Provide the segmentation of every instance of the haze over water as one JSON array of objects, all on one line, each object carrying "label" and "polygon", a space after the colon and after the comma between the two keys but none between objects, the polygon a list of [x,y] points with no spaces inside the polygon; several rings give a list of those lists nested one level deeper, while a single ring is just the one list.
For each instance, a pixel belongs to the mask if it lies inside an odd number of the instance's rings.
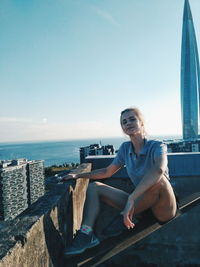
[{"label": "haze over water", "polygon": [[[0,160],[6,160],[20,158],[25,158],[29,160],[45,160],[45,166],[58,165],[65,163],[79,163],[80,160],[79,155],[79,151],[80,147],[89,146],[87,145],[94,144],[109,145],[113,145],[116,151],[118,149],[122,142],[129,140],[128,138],[124,137],[118,138],[111,138],[93,139],[77,140],[55,141],[26,142],[4,143],[0,143]],[[176,139],[181,137],[175,136],[162,136],[154,138],[162,140],[165,139]]]}]

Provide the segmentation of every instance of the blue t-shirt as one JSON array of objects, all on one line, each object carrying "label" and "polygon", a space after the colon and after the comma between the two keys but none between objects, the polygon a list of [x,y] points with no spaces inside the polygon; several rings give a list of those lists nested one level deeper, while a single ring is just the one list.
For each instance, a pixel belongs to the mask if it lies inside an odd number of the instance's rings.
[{"label": "blue t-shirt", "polygon": [[[125,142],[121,145],[116,156],[113,161],[112,164],[116,165],[121,167],[126,166],[127,172],[134,185],[137,186],[147,171],[153,167],[155,163],[155,158],[167,153],[167,146],[163,142],[156,140],[149,140],[145,139],[144,147],[142,149],[137,157],[134,151],[134,149],[133,145],[131,141]],[[167,167],[164,174],[167,179],[169,179],[168,168],[169,167]]]}]

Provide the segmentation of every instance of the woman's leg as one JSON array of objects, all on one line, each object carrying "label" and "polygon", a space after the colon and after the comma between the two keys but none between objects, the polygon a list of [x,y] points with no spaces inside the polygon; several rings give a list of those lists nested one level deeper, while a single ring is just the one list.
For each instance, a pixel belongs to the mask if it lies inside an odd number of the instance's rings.
[{"label": "woman's leg", "polygon": [[[161,221],[165,221],[169,220],[174,217],[176,213],[177,207],[175,196],[171,185],[167,179],[163,177],[160,182],[154,185],[148,190],[140,197],[136,200],[135,205],[135,210],[134,215],[142,212],[149,208],[151,208],[153,212],[157,219]],[[95,220],[99,212],[99,205],[100,199],[102,200],[111,206],[120,210],[123,210],[126,204],[129,194],[121,190],[99,182],[94,182],[89,184],[85,203],[82,224],[90,226],[92,228],[95,222]]]},{"label": "woman's leg", "polygon": [[91,184],[90,182],[87,192],[86,199],[84,207],[84,211],[83,216],[82,225],[86,225],[91,227],[92,229],[95,222],[95,220],[99,212],[100,199],[102,200],[111,206],[112,206],[118,209],[123,210],[127,201],[129,194],[121,190],[102,183],[100,182],[92,182]]},{"label": "woman's leg", "polygon": [[[137,199],[136,198],[133,217],[133,222],[135,222],[134,218],[136,215],[136,222],[137,220],[137,214],[139,214],[146,210],[151,209],[154,215],[160,223],[163,223],[170,220],[171,219],[175,216],[177,208],[176,201],[174,194],[174,192],[168,180],[167,181],[165,177],[159,182],[150,188],[142,195]],[[124,230],[125,230],[125,227],[122,216],[117,216],[104,230],[105,237],[106,236],[115,236],[119,234]],[[125,206],[122,207],[122,211],[124,207]],[[125,202],[124,205],[126,204]]]},{"label": "woman's leg", "polygon": [[85,204],[84,209],[83,218],[80,230],[76,234],[71,244],[65,248],[64,253],[65,256],[79,254],[83,252],[87,249],[98,245],[99,241],[92,230],[97,216],[99,211],[99,203],[100,199],[117,208],[121,209],[125,206],[128,196],[128,194],[123,191],[99,182],[90,183],[87,191]]},{"label": "woman's leg", "polygon": [[[82,226],[84,225],[73,240],[72,245],[66,248],[64,252],[65,255],[73,255],[81,253],[87,249],[95,246],[99,244],[99,240],[94,236],[92,229],[99,211],[99,203],[100,199],[112,206],[121,210],[123,210],[126,204],[129,194],[123,191],[99,182],[95,182],[90,184],[89,185],[85,202],[84,209],[84,213],[82,222]],[[135,207],[135,214],[139,213],[149,208],[151,208],[154,214],[158,220],[163,222],[169,220],[175,216],[176,212],[176,201],[173,190],[168,180],[163,177],[160,182],[156,184],[144,193],[140,198],[136,200]],[[90,232],[82,232],[85,226],[87,226]],[[122,228],[123,226],[123,220],[121,220]]]},{"label": "woman's leg", "polygon": [[176,215],[177,209],[177,204],[176,199],[173,188],[172,187],[168,180],[166,178],[163,180],[161,180],[161,183],[159,193],[159,201],[155,203],[156,204],[152,206],[152,210],[155,216],[159,221],[163,222],[167,221],[171,219]]},{"label": "woman's leg", "polygon": [[164,177],[163,177],[160,182],[154,185],[148,190],[139,198],[136,201],[135,208],[135,212],[133,213],[137,214],[140,213],[149,208],[151,208],[155,216],[158,220],[163,222],[171,219],[175,216],[177,209],[177,205],[176,200],[173,189],[171,185],[168,180]]}]

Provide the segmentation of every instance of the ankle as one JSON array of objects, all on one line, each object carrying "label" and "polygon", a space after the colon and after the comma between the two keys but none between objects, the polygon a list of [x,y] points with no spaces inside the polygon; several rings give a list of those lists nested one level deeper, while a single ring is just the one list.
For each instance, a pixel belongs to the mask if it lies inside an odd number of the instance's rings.
[{"label": "ankle", "polygon": [[91,233],[92,233],[93,230],[91,226],[86,225],[82,225],[80,229],[81,232],[89,235]]}]

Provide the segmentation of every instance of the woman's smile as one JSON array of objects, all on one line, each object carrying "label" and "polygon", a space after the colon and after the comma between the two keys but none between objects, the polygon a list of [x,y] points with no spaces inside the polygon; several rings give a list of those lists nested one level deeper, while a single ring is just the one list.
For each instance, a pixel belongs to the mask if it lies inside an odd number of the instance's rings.
[{"label": "woman's smile", "polygon": [[136,128],[134,126],[130,126],[125,129],[127,130],[134,130]]},{"label": "woman's smile", "polygon": [[140,120],[137,117],[133,111],[129,111],[125,113],[124,113],[121,118],[121,122],[122,128],[126,134],[131,135],[131,134],[135,134],[140,132],[142,127],[141,124]]}]

